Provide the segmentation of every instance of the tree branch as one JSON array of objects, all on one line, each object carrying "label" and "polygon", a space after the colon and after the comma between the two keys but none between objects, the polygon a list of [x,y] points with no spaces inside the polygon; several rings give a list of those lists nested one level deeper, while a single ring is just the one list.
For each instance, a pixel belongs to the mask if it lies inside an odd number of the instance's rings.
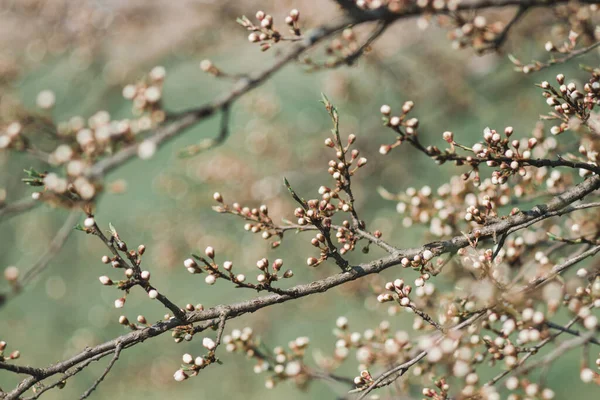
[{"label": "tree branch", "polygon": [[22,278],[13,284],[13,290],[4,294],[0,293],[0,307],[6,304],[6,301],[11,298],[14,298],[17,294],[21,293],[24,287],[46,269],[50,263],[57,255],[64,246],[68,238],[73,231],[78,218],[79,218],[79,212],[75,211],[71,211],[61,228],[56,233],[48,248],[44,253],[32,267],[26,271]]},{"label": "tree branch", "polygon": [[102,374],[94,383],[80,398],[80,400],[87,399],[91,394],[98,386],[104,379],[108,374],[118,359],[122,348],[120,343],[116,346],[113,358],[111,360]]},{"label": "tree branch", "polygon": [[[417,248],[402,250],[365,264],[358,265],[347,271],[307,284],[298,285],[289,289],[285,295],[272,294],[224,306],[217,306],[206,310],[187,313],[183,322],[176,319],[160,322],[147,328],[134,331],[110,341],[88,349],[68,359],[40,370],[40,374],[25,379],[12,391],[7,394],[7,399],[15,400],[35,384],[49,377],[67,370],[91,358],[114,350],[119,343],[125,348],[166,332],[180,325],[204,322],[203,329],[212,326],[220,319],[225,306],[229,311],[226,319],[231,319],[245,314],[252,313],[264,308],[326,291],[370,274],[378,273],[399,264],[404,257],[411,258],[429,249],[437,256],[446,253],[454,253],[460,248],[469,246],[477,237],[479,241],[495,237],[505,232],[514,226],[522,225],[547,213],[551,213],[559,210],[600,188],[600,176],[593,176],[552,199],[548,203],[536,206],[532,210],[516,214],[467,234],[443,241],[433,242]],[[6,362],[0,362],[0,369],[9,370]]]}]

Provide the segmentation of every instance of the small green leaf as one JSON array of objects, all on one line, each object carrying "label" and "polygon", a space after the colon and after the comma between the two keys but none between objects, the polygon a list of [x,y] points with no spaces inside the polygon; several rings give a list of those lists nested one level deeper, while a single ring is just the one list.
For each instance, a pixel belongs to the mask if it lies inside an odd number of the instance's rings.
[{"label": "small green leaf", "polygon": [[112,223],[109,222],[109,228],[112,235],[113,236],[118,236],[118,234],[115,228],[112,224]]},{"label": "small green leaf", "polygon": [[284,177],[283,179],[285,185],[293,198],[295,199],[305,210],[308,206],[305,200],[297,195],[295,191],[292,188],[288,180]]},{"label": "small green leaf", "polygon": [[85,231],[85,230],[81,224],[76,224],[78,225],[75,225],[73,229],[75,230],[84,231]]},{"label": "small green leaf", "polygon": [[32,168],[28,170],[26,168],[24,171],[28,177],[21,180],[26,184],[30,186],[43,186],[43,179],[44,175],[43,175],[34,169]]},{"label": "small green leaf", "polygon": [[559,237],[555,235],[550,232],[546,232],[546,235],[552,240],[557,240],[561,239]]}]

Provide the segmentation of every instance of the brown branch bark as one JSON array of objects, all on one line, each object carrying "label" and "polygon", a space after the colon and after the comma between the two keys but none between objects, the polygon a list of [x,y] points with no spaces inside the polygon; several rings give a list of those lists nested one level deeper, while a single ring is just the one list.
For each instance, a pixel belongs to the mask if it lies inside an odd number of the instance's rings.
[{"label": "brown branch bark", "polygon": [[[600,176],[593,176],[563,193],[551,199],[548,203],[536,206],[530,211],[519,213],[478,229],[473,232],[447,240],[434,242],[415,248],[402,250],[368,263],[355,266],[350,270],[307,284],[298,285],[289,289],[285,295],[272,294],[228,305],[221,305],[205,310],[186,313],[183,321],[176,318],[167,321],[162,321],[150,327],[132,332],[84,351],[68,359],[38,370],[36,375],[25,379],[12,391],[7,394],[6,399],[15,400],[38,382],[56,374],[63,373],[93,357],[113,352],[119,344],[126,348],[168,331],[180,325],[202,322],[200,329],[205,329],[218,323],[224,314],[231,319],[277,304],[328,291],[333,288],[368,275],[383,271],[399,264],[404,257],[411,258],[429,248],[437,257],[442,254],[455,252],[460,248],[469,246],[477,237],[479,241],[496,237],[515,226],[523,225],[532,220],[564,208],[600,188]],[[0,369],[10,370],[16,367],[0,361]]]}]

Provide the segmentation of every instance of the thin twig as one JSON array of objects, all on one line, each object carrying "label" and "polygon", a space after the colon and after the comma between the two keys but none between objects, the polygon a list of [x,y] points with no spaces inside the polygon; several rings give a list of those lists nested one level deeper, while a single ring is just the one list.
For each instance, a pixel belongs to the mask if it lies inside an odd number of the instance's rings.
[{"label": "thin twig", "polygon": [[[571,60],[575,58],[586,54],[599,47],[600,45],[600,41],[592,44],[592,45],[569,52],[566,56],[558,58],[554,58],[544,63],[537,61],[535,61],[529,65],[533,71],[538,71],[558,64],[562,64]],[[521,68],[518,69],[521,70]]]},{"label": "thin twig", "polygon": [[564,332],[579,320],[579,317],[575,317],[569,321],[561,331],[555,334],[550,336],[542,341],[536,345],[519,360],[515,367],[511,369],[506,370],[502,372],[486,383],[485,386],[492,386],[505,377],[510,374],[514,374],[518,368],[524,364],[527,360],[529,358],[534,355],[537,351],[560,335]]},{"label": "thin twig", "polygon": [[[554,323],[550,321],[546,321],[545,323],[549,328],[557,330],[576,336],[581,336],[581,334],[579,331],[571,329],[568,327],[564,327],[561,325]],[[591,337],[593,338],[590,338],[589,343],[594,343],[592,344],[600,345],[600,341],[595,338]]]},{"label": "thin twig", "polygon": [[12,217],[24,212],[26,212],[41,204],[39,201],[28,199],[14,203],[0,206],[0,223],[7,220]]},{"label": "thin twig", "polygon": [[80,212],[76,211],[71,211],[61,228],[56,233],[48,248],[42,255],[24,274],[22,278],[13,284],[13,291],[3,294],[0,293],[0,307],[6,304],[7,299],[14,298],[17,294],[22,292],[23,288],[33,280],[47,268],[51,262],[65,245],[68,238],[72,232],[79,216]]},{"label": "thin twig", "polygon": [[98,386],[104,379],[108,374],[118,359],[122,349],[122,345],[119,343],[116,347],[113,357],[101,375],[94,383],[80,398],[80,400],[87,399],[91,394]]},{"label": "thin twig", "polygon": [[[387,371],[380,375],[373,383],[363,390],[361,396],[357,399],[360,400],[364,399],[372,390],[389,385],[395,381],[419,361],[427,355],[429,350],[424,350],[410,360]],[[478,319],[488,310],[484,309],[473,315],[469,318],[450,329],[450,331],[458,331],[473,324]],[[438,344],[446,335],[442,335],[436,341]],[[392,379],[388,377],[393,376]]]},{"label": "thin twig", "polygon": [[206,139],[197,144],[188,146],[179,151],[179,155],[182,157],[192,157],[206,150],[208,150],[223,144],[227,138],[229,134],[230,108],[231,108],[229,104],[225,104],[222,106],[221,119],[221,124],[218,137]]},{"label": "thin twig", "polygon": [[484,52],[490,50],[496,51],[501,47],[506,40],[509,32],[514,25],[525,15],[530,8],[527,4],[521,4],[515,14],[500,33],[493,39],[491,43],[479,51]]}]

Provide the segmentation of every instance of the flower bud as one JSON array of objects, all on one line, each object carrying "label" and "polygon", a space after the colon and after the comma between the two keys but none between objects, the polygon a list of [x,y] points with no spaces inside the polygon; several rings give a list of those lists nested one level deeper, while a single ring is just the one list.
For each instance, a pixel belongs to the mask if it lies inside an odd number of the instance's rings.
[{"label": "flower bud", "polygon": [[100,276],[99,279],[102,284],[108,286],[113,284],[113,281],[107,276]]},{"label": "flower bud", "polygon": [[124,297],[123,297],[114,301],[114,304],[115,308],[123,308],[124,305],[126,300]]},{"label": "flower bud", "polygon": [[391,111],[391,107],[388,105],[382,105],[380,109],[381,114],[382,114],[386,116],[390,115]]},{"label": "flower bud", "polygon": [[204,339],[203,337],[202,344],[203,346],[210,351],[214,350],[216,348],[216,344],[211,338],[205,337]]},{"label": "flower bud", "polygon": [[188,378],[188,375],[181,369],[180,369],[176,371],[174,375],[174,379],[178,382],[184,381],[184,380]]}]

